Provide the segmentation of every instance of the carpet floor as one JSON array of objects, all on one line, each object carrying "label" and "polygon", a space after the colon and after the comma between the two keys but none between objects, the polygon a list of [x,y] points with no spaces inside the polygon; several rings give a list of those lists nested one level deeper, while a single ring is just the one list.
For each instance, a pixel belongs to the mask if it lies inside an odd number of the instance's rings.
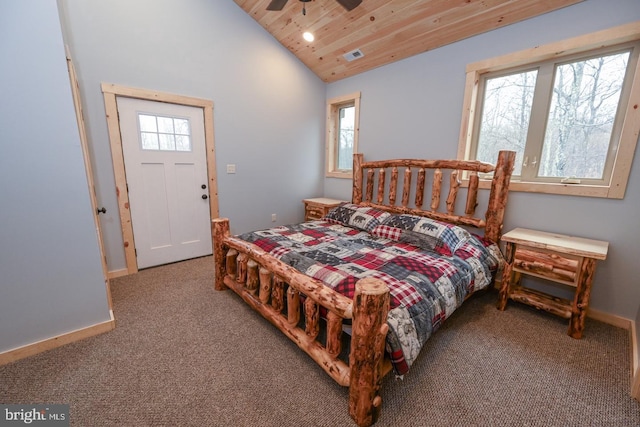
[{"label": "carpet floor", "polygon": [[[348,390],[337,385],[287,338],[243,303],[232,291],[216,292],[213,288],[213,264],[211,256],[154,268],[111,281],[116,330],[0,367],[0,403],[69,403],[72,426],[352,426],[347,407]],[[640,426],[640,403],[630,397],[630,345],[628,332],[588,318],[582,340],[574,340],[566,335],[567,321],[513,302],[503,313],[495,309],[496,293],[484,293],[469,299],[432,337],[409,373],[402,380],[390,375],[383,380],[383,408],[377,426]]]}]

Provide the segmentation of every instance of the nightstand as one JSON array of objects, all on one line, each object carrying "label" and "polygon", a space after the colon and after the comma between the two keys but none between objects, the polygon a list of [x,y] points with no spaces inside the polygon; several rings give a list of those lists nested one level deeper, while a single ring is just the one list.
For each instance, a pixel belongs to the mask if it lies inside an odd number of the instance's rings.
[{"label": "nightstand", "polygon": [[[516,228],[502,236],[502,241],[506,243],[505,259],[506,263],[503,273],[499,296],[498,309],[505,310],[508,299],[531,305],[539,309],[570,319],[568,335],[577,339],[582,337],[595,269],[596,261],[606,259],[609,242],[594,240],[521,228]],[[520,279],[523,274],[545,279],[574,288],[573,302],[520,286]]]},{"label": "nightstand", "polygon": [[304,199],[303,201],[305,209],[305,221],[317,220],[323,217],[332,209],[340,204],[345,202],[339,200],[327,198],[312,198],[308,199]]}]

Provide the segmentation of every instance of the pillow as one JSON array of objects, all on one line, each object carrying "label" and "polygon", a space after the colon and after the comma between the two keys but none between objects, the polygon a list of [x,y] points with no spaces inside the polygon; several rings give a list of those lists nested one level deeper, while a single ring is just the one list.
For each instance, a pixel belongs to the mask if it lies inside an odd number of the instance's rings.
[{"label": "pillow", "polygon": [[350,203],[343,203],[327,213],[323,219],[327,221],[341,224],[369,232],[392,215],[387,212],[374,208],[362,206]]},{"label": "pillow", "polygon": [[410,244],[428,250],[439,252],[450,256],[471,238],[471,234],[464,228],[440,221],[424,217],[405,214],[400,214],[396,215],[391,215],[382,222],[379,227],[372,229],[371,234]]}]

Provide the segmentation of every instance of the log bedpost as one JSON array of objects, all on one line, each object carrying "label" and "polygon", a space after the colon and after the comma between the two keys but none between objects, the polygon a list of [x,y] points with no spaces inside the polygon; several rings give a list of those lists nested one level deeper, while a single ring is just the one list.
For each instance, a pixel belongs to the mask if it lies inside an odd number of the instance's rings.
[{"label": "log bedpost", "polygon": [[368,168],[367,173],[366,193],[365,200],[370,203],[373,199],[373,194],[374,176],[375,172],[374,169],[369,169]]},{"label": "log bedpost", "polygon": [[259,270],[259,277],[260,283],[259,294],[259,298],[262,304],[267,304],[271,296],[272,284],[271,272],[267,269],[262,266]]},{"label": "log bedpost", "polygon": [[287,318],[290,325],[295,326],[297,325],[300,319],[300,294],[296,289],[289,285],[287,292]]},{"label": "log bedpost", "polygon": [[391,206],[395,206],[396,200],[397,191],[398,175],[398,171],[397,167],[392,167],[391,170],[391,175],[389,187],[389,205]]},{"label": "log bedpost", "polygon": [[249,258],[247,254],[243,253],[239,253],[237,257],[236,281],[244,285],[246,283],[247,275],[247,269]]},{"label": "log bedpost", "polygon": [[311,299],[312,298],[307,297],[304,303],[305,321],[305,333],[310,339],[315,340],[318,335],[320,330],[319,317],[319,308],[317,303]]},{"label": "log bedpost", "polygon": [[433,178],[431,203],[430,207],[432,211],[437,211],[440,203],[440,196],[442,181],[442,172],[438,167],[434,172]]},{"label": "log bedpost", "polygon": [[256,295],[258,291],[259,287],[259,266],[257,262],[251,259],[247,262],[247,274],[246,289],[254,295]]},{"label": "log bedpost", "polygon": [[458,190],[460,186],[460,182],[458,178],[458,171],[455,170],[450,173],[450,186],[448,196],[446,200],[446,208],[449,215],[453,215],[455,210],[455,206]]},{"label": "log bedpost", "polygon": [[277,313],[281,313],[284,308],[284,289],[285,283],[283,279],[279,277],[275,277],[272,283],[271,296],[271,306]]},{"label": "log bedpost", "polygon": [[499,242],[502,232],[502,226],[508,194],[508,190],[511,176],[514,166],[516,153],[512,151],[501,150],[499,154],[491,185],[490,202],[487,209],[486,218],[485,237],[495,242]]},{"label": "log bedpost", "polygon": [[477,171],[470,172],[466,205],[465,206],[465,214],[470,216],[474,215],[477,204],[477,195],[479,183],[479,177]]},{"label": "log bedpost", "polygon": [[402,207],[407,208],[409,201],[411,187],[411,183],[412,171],[410,167],[406,167],[404,174],[403,188],[402,199],[401,203]]},{"label": "log bedpost", "polygon": [[426,178],[426,173],[425,168],[420,168],[418,172],[418,176],[417,183],[415,199],[415,204],[417,208],[422,209],[424,197],[425,182]]},{"label": "log bedpost", "polygon": [[362,168],[363,158],[363,154],[359,153],[353,153],[353,178],[352,201],[353,203],[358,204],[362,202],[362,198],[363,172]]},{"label": "log bedpost", "polygon": [[236,279],[237,265],[237,259],[238,253],[236,249],[231,249],[227,251],[226,258],[226,274],[235,280]]},{"label": "log bedpost", "polygon": [[215,267],[214,288],[219,291],[228,289],[224,282],[224,277],[226,273],[226,253],[228,249],[224,243],[224,239],[230,235],[229,222],[228,218],[217,218],[212,220],[212,234],[214,258]]},{"label": "log bedpost", "polygon": [[343,319],[338,315],[330,311],[327,314],[327,330],[326,347],[327,351],[332,358],[337,358],[341,352],[342,346],[341,340],[342,332]]},{"label": "log bedpost", "polygon": [[389,290],[382,280],[371,278],[364,278],[356,283],[356,289],[353,301],[353,314],[350,363],[349,414],[359,426],[370,426],[376,422],[381,409],[382,400],[379,393],[383,376],[381,371],[385,345],[385,340],[388,329],[387,318],[390,300]]},{"label": "log bedpost", "polygon": [[378,205],[383,203],[384,199],[385,188],[384,188],[386,177],[386,172],[384,168],[380,168],[378,172],[378,184],[377,201]]}]

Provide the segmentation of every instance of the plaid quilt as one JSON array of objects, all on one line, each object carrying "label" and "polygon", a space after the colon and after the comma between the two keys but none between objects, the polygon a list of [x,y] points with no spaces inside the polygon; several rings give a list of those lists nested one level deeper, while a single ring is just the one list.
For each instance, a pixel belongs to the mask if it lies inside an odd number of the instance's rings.
[{"label": "plaid quilt", "polygon": [[[436,237],[428,236],[429,245],[415,244],[415,231],[398,228],[398,224],[406,226],[407,218],[386,214],[375,224],[368,223],[362,228],[344,224],[350,222],[328,217],[321,220],[247,233],[237,237],[253,243],[272,255],[301,272],[322,282],[327,286],[348,297],[353,298],[356,281],[367,276],[382,279],[390,289],[391,305],[387,321],[389,328],[386,346],[396,373],[401,376],[407,372],[427,340],[464,300],[467,295],[488,285],[502,258],[497,245],[464,231],[464,237],[451,248],[450,225],[436,225],[444,228],[439,235],[449,235],[449,242],[442,242]],[[403,231],[409,238],[408,243],[402,239]]]}]

